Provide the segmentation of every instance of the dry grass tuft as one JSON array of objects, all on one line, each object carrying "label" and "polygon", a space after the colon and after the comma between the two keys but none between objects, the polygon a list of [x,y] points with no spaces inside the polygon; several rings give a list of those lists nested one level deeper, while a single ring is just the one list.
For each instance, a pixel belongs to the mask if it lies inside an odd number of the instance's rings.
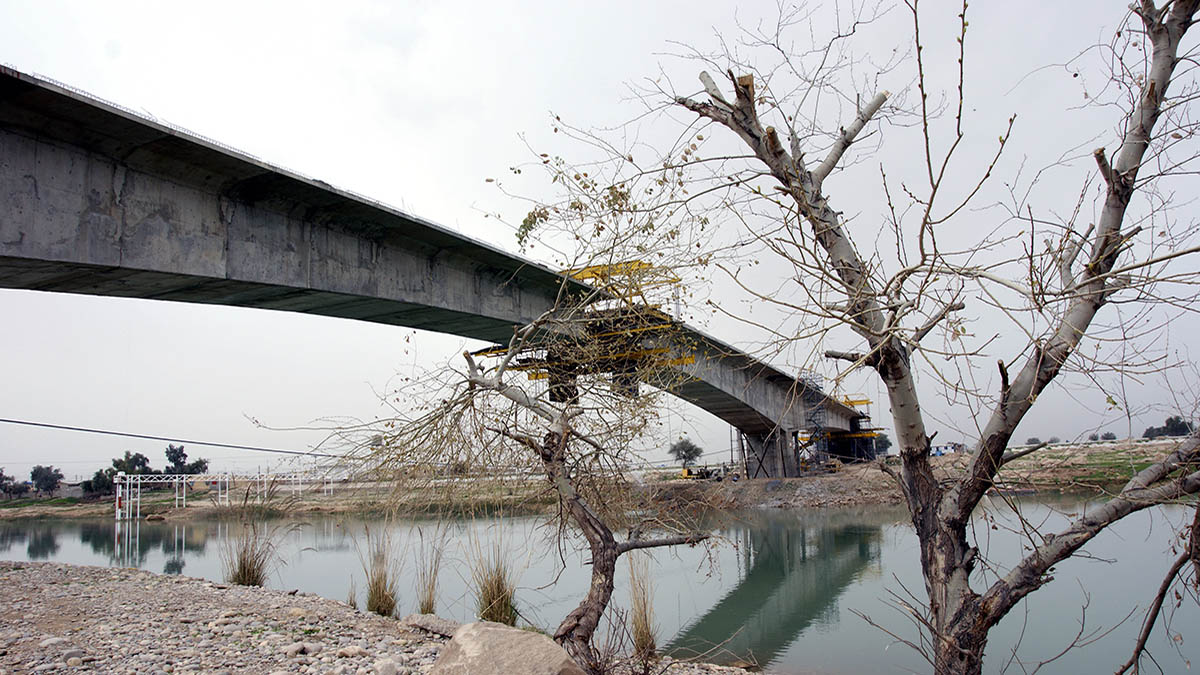
[{"label": "dry grass tuft", "polygon": [[397,608],[399,595],[398,588],[401,564],[401,560],[391,543],[390,528],[384,525],[384,534],[373,536],[369,527],[366,528],[366,546],[367,552],[365,556],[359,551],[366,579],[366,610],[387,617],[394,616]]},{"label": "dry grass tuft", "polygon": [[431,614],[435,612],[438,577],[442,565],[447,539],[448,530],[443,525],[437,525],[426,540],[426,531],[422,528],[418,528],[419,546],[417,557],[416,581],[419,613],[426,614]]},{"label": "dry grass tuft", "polygon": [[518,616],[514,600],[516,582],[502,544],[498,541],[492,543],[490,550],[484,551],[481,546],[476,546],[472,557],[471,572],[477,603],[478,617],[482,620],[495,622],[515,626]]},{"label": "dry grass tuft", "polygon": [[648,555],[629,554],[630,572],[631,616],[631,628],[634,653],[634,658],[644,663],[651,661],[655,656],[657,648],[652,595],[653,591],[653,584],[650,574],[650,560]]},{"label": "dry grass tuft", "polygon": [[239,534],[234,538],[226,538],[221,553],[222,565],[226,581],[236,584],[250,586],[263,586],[276,562],[278,528],[266,526],[253,522],[243,522]]}]

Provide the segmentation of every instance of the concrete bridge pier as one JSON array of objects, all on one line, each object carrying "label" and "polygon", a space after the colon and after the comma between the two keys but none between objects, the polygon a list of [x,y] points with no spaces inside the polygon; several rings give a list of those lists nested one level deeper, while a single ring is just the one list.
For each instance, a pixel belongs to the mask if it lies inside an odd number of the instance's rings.
[{"label": "concrete bridge pier", "polygon": [[740,432],[739,447],[748,478],[773,478],[799,475],[798,455],[796,449],[797,432],[776,428],[764,433],[750,433]]}]

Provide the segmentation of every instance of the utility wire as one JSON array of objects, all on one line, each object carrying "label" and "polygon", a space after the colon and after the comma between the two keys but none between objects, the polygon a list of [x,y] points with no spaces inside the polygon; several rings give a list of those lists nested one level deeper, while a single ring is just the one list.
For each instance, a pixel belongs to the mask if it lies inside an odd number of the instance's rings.
[{"label": "utility wire", "polygon": [[[1,423],[113,436],[178,443],[182,445],[193,445],[299,456],[322,457],[339,459],[344,457],[340,455],[310,451],[300,451],[191,440],[168,437],[54,424],[4,418],[0,418]],[[630,463],[630,468],[654,468],[674,463],[670,460],[658,461],[643,459],[639,462]],[[720,449],[701,454],[701,458],[728,452]]]},{"label": "utility wire", "polygon": [[36,427],[106,435],[141,439],[163,441],[185,445],[194,445],[280,454],[318,457],[341,458],[341,455],[330,454],[311,451],[299,451],[200,441],[158,436],[53,424],[13,419],[0,418],[0,423],[12,424]]}]

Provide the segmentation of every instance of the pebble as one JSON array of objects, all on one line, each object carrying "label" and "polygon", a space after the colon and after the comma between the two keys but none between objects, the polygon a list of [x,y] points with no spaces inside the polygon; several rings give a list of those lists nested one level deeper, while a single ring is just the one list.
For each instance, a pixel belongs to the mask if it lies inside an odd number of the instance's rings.
[{"label": "pebble", "polygon": [[53,646],[67,642],[67,640],[63,638],[59,637],[53,637],[41,641],[39,644],[39,648],[45,648]]},{"label": "pebble", "polygon": [[[141,675],[202,672],[214,675],[237,673],[368,673],[372,675],[428,674],[446,638],[403,625],[396,620],[354,610],[343,603],[310,594],[219,584],[183,576],[165,576],[134,569],[77,566],[55,563],[0,562],[0,655],[0,673],[41,672],[80,668],[88,672]],[[105,607],[102,618],[96,616],[96,607]],[[129,599],[114,605],[111,598]]]},{"label": "pebble", "polygon": [[[421,675],[430,672],[447,638],[397,620],[357,611],[340,602],[308,594],[220,584],[178,575],[164,576],[136,569],[77,566],[57,563],[0,561],[0,661],[0,675],[81,668],[86,672],[129,675],[166,675],[174,672],[219,675],[246,673],[337,675]],[[738,669],[663,660],[656,671],[678,675],[746,672]],[[624,675],[641,671],[625,665],[612,672]],[[114,606],[111,598],[130,598]],[[53,635],[68,629],[70,638]],[[96,607],[106,608],[98,619]]]}]

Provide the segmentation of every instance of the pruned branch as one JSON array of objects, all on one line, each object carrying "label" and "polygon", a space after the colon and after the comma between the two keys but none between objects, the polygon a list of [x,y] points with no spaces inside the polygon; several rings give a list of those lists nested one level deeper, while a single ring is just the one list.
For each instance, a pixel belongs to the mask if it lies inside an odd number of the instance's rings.
[{"label": "pruned branch", "polygon": [[826,358],[832,359],[849,361],[857,366],[864,365],[867,357],[865,354],[856,352],[844,352],[833,350],[826,350],[824,354]]},{"label": "pruned branch", "polygon": [[1102,147],[1093,151],[1093,156],[1097,164],[1102,177],[1110,189],[1116,188],[1116,179],[1107,158],[1105,149]]},{"label": "pruned branch", "polygon": [[843,129],[826,157],[819,166],[811,172],[819,190],[824,180],[836,167],[844,154],[865,126],[875,115],[886,101],[890,94],[886,91],[882,91],[872,98],[865,107],[860,110],[851,124]]}]

